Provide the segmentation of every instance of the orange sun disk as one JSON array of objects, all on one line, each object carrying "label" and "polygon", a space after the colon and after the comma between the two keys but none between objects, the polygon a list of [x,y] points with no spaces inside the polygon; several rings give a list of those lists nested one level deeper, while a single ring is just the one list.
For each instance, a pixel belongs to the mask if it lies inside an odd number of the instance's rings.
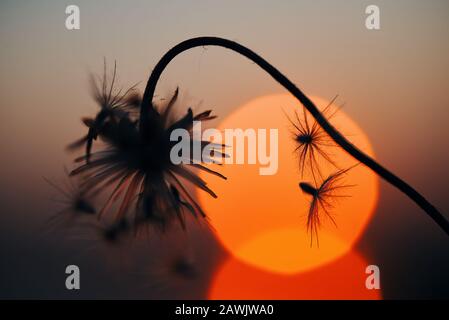
[{"label": "orange sun disk", "polygon": [[[347,173],[344,179],[347,184],[356,185],[343,191],[351,196],[333,204],[332,215],[337,227],[328,220],[324,220],[319,232],[319,248],[310,246],[310,236],[306,229],[306,218],[310,201],[309,195],[302,193],[298,185],[302,180],[313,184],[313,179],[309,173],[301,177],[298,161],[298,155],[294,153],[296,145],[291,132],[295,130],[288,118],[294,120],[296,110],[299,117],[303,118],[302,107],[293,96],[286,94],[277,94],[257,98],[240,107],[223,120],[218,129],[222,131],[235,128],[248,129],[278,129],[278,170],[276,174],[264,176],[259,174],[260,164],[224,164],[219,171],[228,177],[227,181],[202,174],[219,198],[214,199],[201,192],[198,195],[201,204],[209,216],[218,238],[225,248],[237,259],[251,266],[267,271],[286,275],[309,271],[334,261],[348,253],[365,228],[373,213],[378,199],[378,177],[362,165],[356,166]],[[375,156],[368,138],[361,128],[340,109],[331,119],[331,123],[353,143],[369,155]],[[340,168],[348,168],[357,162],[337,147],[328,147],[327,152]],[[320,164],[324,177],[339,170],[321,158]],[[316,97],[311,98],[320,109],[325,108],[329,102]],[[309,116],[309,123],[313,123],[313,119]],[[270,279],[275,275],[264,275]]]}]

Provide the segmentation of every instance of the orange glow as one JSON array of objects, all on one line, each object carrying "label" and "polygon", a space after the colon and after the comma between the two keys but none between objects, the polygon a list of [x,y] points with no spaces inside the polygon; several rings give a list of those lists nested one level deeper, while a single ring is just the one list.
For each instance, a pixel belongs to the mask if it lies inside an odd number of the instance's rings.
[{"label": "orange glow", "polygon": [[246,242],[235,252],[236,256],[245,258],[245,261],[257,262],[257,266],[264,266],[268,269],[287,274],[291,274],[297,272],[299,268],[302,271],[312,269],[316,266],[326,263],[331,259],[342,255],[347,252],[348,248],[345,242],[334,236],[325,230],[320,233],[320,241],[327,244],[311,250],[309,241],[304,240],[308,238],[305,228],[298,227],[294,228],[286,228],[269,231],[257,236]]},{"label": "orange glow", "polygon": [[[305,230],[306,218],[310,197],[302,192],[298,186],[299,181],[314,182],[309,174],[302,179],[299,171],[298,158],[294,151],[296,146],[292,136],[293,127],[285,115],[294,120],[294,112],[298,111],[302,119],[301,107],[295,98],[287,94],[277,94],[258,98],[240,107],[221,123],[219,129],[236,128],[246,129],[277,128],[279,135],[279,165],[277,174],[269,176],[259,176],[259,164],[226,164],[219,169],[229,179],[226,181],[207,176],[210,186],[218,195],[219,199],[213,199],[203,193],[199,193],[199,199],[208,214],[222,244],[235,256],[245,262],[266,270],[288,274],[309,270],[334,260],[348,252],[366,226],[374,210],[378,195],[378,179],[370,170],[360,165],[349,171],[345,178],[345,183],[357,185],[344,191],[349,197],[337,202],[332,212],[337,225],[337,229],[329,220],[324,222],[319,234],[320,247],[310,247],[310,237]],[[341,110],[331,120],[334,126],[347,136],[349,140],[373,157],[373,151],[368,139],[361,129]],[[327,150],[340,168],[346,168],[356,163],[351,157],[338,148],[332,146]],[[325,176],[339,170],[321,161],[322,172]],[[325,100],[312,97],[313,101],[322,109],[329,103]]]},{"label": "orange glow", "polygon": [[365,286],[366,275],[364,270],[368,264],[361,256],[351,251],[331,263],[322,266],[314,270],[295,275],[284,275],[267,272],[251,266],[231,257],[224,263],[215,276],[209,292],[209,299],[278,299],[292,300],[297,299],[355,299],[359,300],[366,299],[374,300],[382,298],[380,290],[368,290]]}]

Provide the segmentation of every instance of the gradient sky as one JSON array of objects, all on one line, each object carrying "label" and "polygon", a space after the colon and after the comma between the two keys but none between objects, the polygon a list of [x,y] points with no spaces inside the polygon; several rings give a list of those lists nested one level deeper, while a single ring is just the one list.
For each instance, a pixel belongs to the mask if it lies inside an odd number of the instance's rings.
[{"label": "gradient sky", "polygon": [[[164,52],[180,41],[194,36],[209,35],[224,37],[240,42],[257,52],[281,70],[306,93],[329,99],[338,94],[346,112],[362,127],[370,138],[380,162],[414,185],[448,216],[449,162],[449,58],[449,2],[444,0],[350,1],[319,0],[315,1],[38,1],[1,1],[0,6],[0,136],[1,163],[0,170],[0,235],[2,251],[0,297],[26,297],[55,296],[63,291],[44,288],[44,279],[36,289],[29,280],[40,276],[50,282],[56,280],[46,265],[69,253],[47,239],[30,258],[30,243],[38,241],[38,230],[52,206],[49,187],[41,177],[59,178],[64,164],[70,164],[71,156],[64,153],[64,146],[81,135],[80,117],[93,114],[96,110],[88,89],[88,73],[102,73],[103,56],[112,64],[117,59],[120,83],[126,86],[140,81],[143,88],[151,69]],[[382,183],[380,203],[374,219],[359,245],[359,249],[380,265],[384,272],[384,297],[411,297],[448,296],[449,243],[447,237],[411,202],[392,187]],[[178,85],[186,102],[202,102],[203,107],[212,107],[221,118],[250,99],[266,94],[282,92],[282,88],[250,62],[232,52],[219,48],[197,48],[175,59],[164,74],[157,91],[160,96],[168,95]],[[381,12],[381,31],[368,31],[364,25],[364,8],[370,4],[379,5]],[[77,4],[81,11],[81,29],[73,32],[65,29],[65,6]],[[44,261],[33,269],[37,255]]]}]

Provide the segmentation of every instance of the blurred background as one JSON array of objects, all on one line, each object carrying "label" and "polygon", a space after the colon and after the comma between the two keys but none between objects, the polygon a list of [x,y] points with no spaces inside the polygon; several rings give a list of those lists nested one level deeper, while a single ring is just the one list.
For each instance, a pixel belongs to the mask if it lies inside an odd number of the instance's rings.
[{"label": "blurred background", "polygon": [[[283,72],[306,93],[330,99],[337,93],[345,103],[344,111],[364,129],[373,146],[378,160],[414,186],[447,215],[449,208],[448,138],[449,134],[449,42],[447,36],[449,25],[449,2],[444,0],[420,1],[416,0],[284,1],[49,1],[1,0],[0,5],[0,151],[0,298],[205,298],[214,272],[228,255],[209,230],[192,223],[187,234],[177,229],[165,235],[154,235],[151,240],[108,249],[100,242],[61,230],[49,233],[44,223],[55,210],[52,198],[54,191],[42,178],[63,181],[63,165],[71,166],[74,155],[65,153],[64,147],[84,133],[80,117],[95,114],[96,106],[89,93],[88,72],[102,74],[104,56],[111,63],[117,59],[119,82],[126,86],[141,81],[142,90],[153,67],[166,50],[187,38],[204,35],[220,36],[240,42],[260,54]],[[447,236],[417,207],[391,186],[381,181],[379,204],[371,222],[357,245],[357,250],[381,268],[382,297],[388,299],[449,297],[449,242]],[[177,57],[164,73],[157,90],[158,96],[168,96],[178,85],[185,100],[200,102],[205,108],[212,107],[221,119],[247,101],[262,95],[283,92],[282,88],[250,62],[231,52],[218,48],[197,48]],[[199,273],[191,280],[174,280],[166,267],[187,252],[195,257]],[[67,264],[77,264],[82,272],[81,291],[69,291],[64,287]],[[81,12],[81,29],[70,31],[65,28],[65,7],[72,4],[78,5]],[[380,7],[381,30],[371,31],[365,28],[365,9],[370,3]]]}]

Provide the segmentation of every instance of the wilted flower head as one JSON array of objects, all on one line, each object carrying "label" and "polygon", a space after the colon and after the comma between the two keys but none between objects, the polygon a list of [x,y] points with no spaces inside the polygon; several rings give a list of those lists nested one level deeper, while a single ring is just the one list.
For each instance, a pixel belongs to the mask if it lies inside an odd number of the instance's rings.
[{"label": "wilted flower head", "polygon": [[[308,115],[303,107],[303,119],[301,120],[297,112],[295,111],[295,121],[289,119],[295,130],[293,134],[294,139],[297,144],[295,151],[299,154],[299,166],[302,179],[307,166],[310,170],[310,172],[315,182],[323,177],[319,164],[318,157],[321,157],[335,167],[338,168],[338,167],[328,154],[328,148],[337,146],[314,119],[313,123],[309,123]],[[337,95],[326,107],[322,112],[325,116],[329,112],[330,108],[336,99]],[[328,115],[329,120],[338,110],[338,109]]]},{"label": "wilted flower head", "polygon": [[349,171],[352,167],[342,170],[328,176],[319,186],[315,187],[306,182],[300,182],[299,186],[303,192],[313,197],[312,198],[308,212],[307,219],[307,230],[310,234],[311,238],[311,247],[315,238],[317,244],[319,247],[318,230],[322,224],[324,218],[329,218],[332,223],[336,226],[336,222],[332,216],[331,211],[334,207],[333,200],[340,198],[348,197],[350,196],[338,193],[343,189],[354,186],[352,185],[346,185],[342,182],[345,173]]},{"label": "wilted flower head", "polygon": [[[89,140],[93,132],[105,142],[106,147],[102,150],[90,154],[90,146],[87,150],[85,155],[74,160],[82,164],[71,172],[72,176],[83,175],[85,179],[83,187],[94,192],[100,191],[111,187],[112,191],[99,214],[100,216],[111,210],[113,204],[121,198],[121,202],[115,213],[115,221],[120,221],[125,218],[131,207],[134,213],[132,223],[134,227],[150,224],[158,227],[163,230],[172,220],[177,220],[185,227],[184,214],[187,213],[195,217],[207,217],[185,186],[186,181],[215,197],[215,193],[208,187],[206,182],[197,175],[190,167],[201,170],[225,179],[221,174],[206,167],[191,156],[190,164],[173,164],[170,158],[170,151],[177,141],[170,141],[170,135],[174,129],[184,129],[191,132],[193,125],[193,121],[207,121],[214,118],[209,110],[195,115],[190,107],[184,116],[178,118],[172,113],[178,97],[178,89],[173,96],[166,105],[160,107],[148,106],[152,111],[147,113],[148,130],[141,132],[138,119],[134,119],[128,112],[122,112],[123,108],[127,103],[112,108],[113,112],[108,111],[106,116],[101,116],[101,123],[98,119],[103,111],[111,109],[111,104],[106,108],[102,106],[97,118],[87,121],[89,130],[85,143],[89,146]],[[223,145],[215,144],[201,140],[200,144],[203,148],[207,146],[213,150],[213,157],[224,157]],[[97,98],[97,102],[109,101],[109,93],[106,100]],[[113,92],[113,82],[108,92]],[[199,159],[203,161],[209,161],[213,159]],[[119,97],[112,101],[121,101]],[[117,108],[121,112],[114,112]]]}]

